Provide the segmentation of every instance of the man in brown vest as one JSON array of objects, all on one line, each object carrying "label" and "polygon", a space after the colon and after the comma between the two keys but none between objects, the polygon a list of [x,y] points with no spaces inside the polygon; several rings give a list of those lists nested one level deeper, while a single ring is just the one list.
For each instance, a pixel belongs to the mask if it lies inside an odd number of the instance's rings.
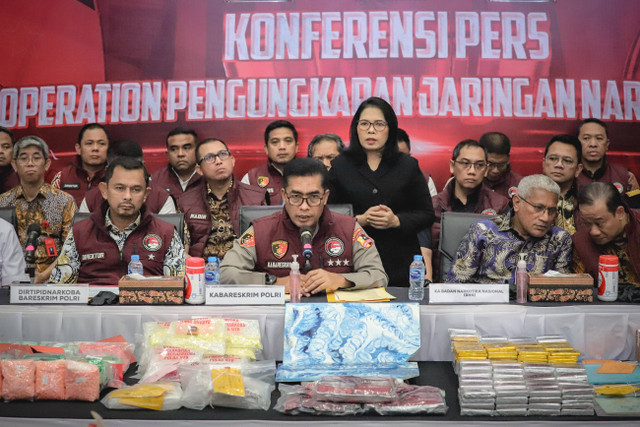
[{"label": "man in brown vest", "polygon": [[53,283],[88,283],[100,285],[116,285],[121,276],[127,273],[127,267],[133,254],[138,254],[142,263],[145,275],[180,275],[184,269],[185,253],[180,237],[172,225],[156,218],[146,209],[145,202],[149,192],[149,175],[143,163],[136,159],[128,157],[119,157],[110,162],[105,175],[105,181],[98,184],[104,200],[101,209],[93,211],[89,218],[74,224],[66,239],[50,279]]},{"label": "man in brown vest", "polygon": [[[356,222],[355,218],[331,212],[326,205],[329,194],[326,181],[327,173],[325,166],[314,159],[303,158],[293,160],[284,168],[282,196],[285,208],[278,213],[254,221],[252,226],[238,239],[234,241],[232,249],[227,253],[221,266],[221,283],[267,283],[285,286],[288,291],[288,276],[293,255],[297,254],[301,269],[301,286],[303,294],[307,296],[323,291],[329,291],[341,288],[362,288],[386,286],[388,279],[373,241]],[[301,231],[309,230],[311,234],[311,253],[306,262],[302,254]]]},{"label": "man in brown vest", "polygon": [[517,187],[522,177],[522,176],[512,171],[510,163],[510,154],[511,144],[509,138],[505,134],[498,132],[487,132],[481,136],[479,143],[487,149],[488,159],[486,173],[484,180],[484,184],[497,193],[510,199],[515,195]]},{"label": "man in brown vest", "polygon": [[13,153],[14,135],[10,129],[0,126],[0,194],[5,192],[20,184],[20,181],[16,172],[12,166]]},{"label": "man in brown vest", "polygon": [[295,127],[289,122],[285,120],[277,120],[269,124],[264,131],[265,151],[268,157],[267,163],[252,169],[243,177],[241,181],[246,184],[259,187],[267,190],[270,199],[268,204],[275,205],[282,203],[280,192],[282,185],[282,174],[285,166],[296,157],[296,152],[298,148],[298,133]]}]

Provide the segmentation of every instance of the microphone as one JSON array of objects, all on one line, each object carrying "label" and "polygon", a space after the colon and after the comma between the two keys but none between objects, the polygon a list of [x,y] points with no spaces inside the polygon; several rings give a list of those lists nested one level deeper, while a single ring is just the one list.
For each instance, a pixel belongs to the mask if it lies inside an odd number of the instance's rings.
[{"label": "microphone", "polygon": [[299,233],[300,239],[303,246],[303,250],[302,253],[303,257],[307,260],[311,259],[313,254],[312,249],[312,231],[310,227],[300,227]]},{"label": "microphone", "polygon": [[28,226],[27,235],[25,247],[25,260],[27,264],[34,264],[36,260],[35,252],[38,244],[38,239],[41,233],[41,226],[38,224],[32,224]]}]

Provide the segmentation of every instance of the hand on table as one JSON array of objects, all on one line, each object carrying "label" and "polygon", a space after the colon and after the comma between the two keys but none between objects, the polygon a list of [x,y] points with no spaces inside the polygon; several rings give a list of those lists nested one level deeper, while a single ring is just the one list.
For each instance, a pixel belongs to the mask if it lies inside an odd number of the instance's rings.
[{"label": "hand on table", "polygon": [[346,279],[341,275],[336,273],[332,273],[322,269],[315,269],[305,275],[301,276],[301,287],[303,295],[308,297],[314,294],[316,294],[322,291],[334,291],[341,288],[347,288],[353,286],[351,282]]}]

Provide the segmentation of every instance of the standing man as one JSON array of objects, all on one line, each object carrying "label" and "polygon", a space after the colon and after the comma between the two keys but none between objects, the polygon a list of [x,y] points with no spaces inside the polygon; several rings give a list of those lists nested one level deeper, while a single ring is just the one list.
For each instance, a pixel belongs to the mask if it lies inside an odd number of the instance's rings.
[{"label": "standing man", "polygon": [[185,220],[188,224],[192,242],[189,252],[193,256],[206,258],[212,256],[223,258],[232,245],[234,240],[241,232],[239,224],[239,207],[246,205],[266,205],[266,191],[262,189],[239,182],[233,173],[235,164],[235,159],[227,146],[221,139],[211,138],[199,142],[195,150],[198,173],[202,174],[203,180],[192,190],[184,194],[179,203],[179,208],[185,213]]},{"label": "standing man", "polygon": [[329,171],[331,168],[331,161],[343,152],[346,148],[344,143],[338,134],[328,133],[325,134],[320,134],[315,136],[309,144],[307,153],[307,157],[313,158],[322,162]]},{"label": "standing man", "polygon": [[487,150],[488,158],[486,175],[483,182],[492,190],[510,199],[515,194],[518,184],[523,177],[511,170],[510,163],[510,152],[511,144],[509,139],[505,134],[498,132],[489,132],[482,135],[479,141],[482,146]]},{"label": "standing man", "polygon": [[167,166],[158,170],[152,174],[151,179],[152,185],[160,187],[164,189],[175,198],[176,202],[180,203],[180,199],[184,193],[198,186],[202,180],[202,176],[196,171],[196,159],[195,150],[197,142],[197,135],[194,130],[181,127],[176,127],[168,133],[166,142],[168,162]]},{"label": "standing man", "polygon": [[366,288],[387,285],[388,279],[374,243],[353,217],[332,213],[326,205],[329,194],[326,168],[315,160],[304,158],[292,161],[285,167],[281,193],[284,200],[284,209],[278,213],[254,221],[252,226],[238,239],[234,240],[233,247],[227,254],[221,266],[221,282],[226,283],[267,283],[289,287],[288,276],[293,255],[297,253],[302,272],[305,265],[300,234],[301,227],[308,227],[312,234],[312,255],[310,261],[311,269],[301,276],[302,293],[307,296],[323,291],[331,291],[342,288]]},{"label": "standing man", "polygon": [[243,183],[265,189],[268,193],[270,199],[268,204],[275,205],[282,203],[280,192],[282,185],[282,175],[285,166],[296,157],[296,152],[298,148],[298,133],[293,124],[285,120],[277,120],[269,124],[266,128],[264,133],[265,149],[268,159],[267,163],[252,169],[241,179]]},{"label": "standing man", "polygon": [[109,140],[105,127],[97,123],[83,125],[78,135],[78,141],[75,145],[75,149],[77,154],[75,161],[71,162],[64,168],[55,175],[51,183],[54,188],[61,189],[73,196],[77,205],[80,205],[86,193],[89,189],[97,186],[104,176],[104,173],[107,161],[107,153],[109,144]]},{"label": "standing man", "polygon": [[38,239],[35,252],[35,283],[43,283],[48,279],[62,245],[69,232],[76,209],[76,205],[72,196],[61,190],[54,188],[44,181],[45,172],[50,168],[49,149],[45,141],[36,136],[26,136],[17,141],[13,148],[13,159],[12,164],[20,179],[20,184],[11,190],[0,195],[0,207],[15,207],[18,226],[18,236],[24,251],[27,239],[27,231],[30,225],[35,224],[40,225],[41,233]]},{"label": "standing man", "polygon": [[104,200],[100,209],[93,212],[90,217],[73,225],[72,230],[67,237],[50,279],[54,283],[88,283],[100,285],[116,285],[121,276],[127,273],[127,267],[133,254],[138,254],[143,265],[145,275],[151,276],[180,274],[184,268],[185,256],[184,248],[178,234],[173,225],[156,218],[148,212],[144,204],[149,192],[149,175],[143,163],[136,159],[128,157],[120,157],[110,162],[105,175],[105,181],[98,184]]},{"label": "standing man", "polygon": [[582,170],[582,147],[578,138],[572,135],[557,135],[552,137],[546,146],[542,164],[543,170],[543,174],[550,178],[560,186],[560,194],[558,200],[558,213],[555,224],[569,232],[572,236],[576,231],[575,215],[578,207],[577,198],[577,178],[580,174]]},{"label": "standing man", "polygon": [[608,162],[606,156],[610,142],[607,127],[603,121],[593,118],[588,118],[580,123],[578,130],[578,137],[582,145],[582,157],[583,169],[578,178],[578,185],[579,189],[591,182],[611,182],[622,193],[639,189],[638,181],[632,172],[622,166],[614,164]]},{"label": "standing man", "polygon": [[15,141],[13,133],[10,129],[0,126],[0,194],[11,189],[20,183],[18,176],[12,165],[13,153],[13,146]]},{"label": "standing man", "polygon": [[507,281],[515,283],[516,268],[520,253],[527,253],[527,270],[531,273],[544,273],[550,270],[554,270],[564,273],[570,273],[571,253],[572,249],[571,236],[564,230],[554,225],[557,208],[557,199],[560,192],[559,186],[545,175],[531,175],[522,179],[512,200],[513,209],[490,219],[483,220],[472,225],[460,244],[446,278],[446,282],[463,283],[503,283]]}]

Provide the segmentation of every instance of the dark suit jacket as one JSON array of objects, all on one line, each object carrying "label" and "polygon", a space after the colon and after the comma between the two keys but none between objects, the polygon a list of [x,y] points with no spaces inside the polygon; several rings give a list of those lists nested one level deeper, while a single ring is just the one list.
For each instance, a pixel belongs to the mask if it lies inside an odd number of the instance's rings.
[{"label": "dark suit jacket", "polygon": [[417,236],[418,232],[430,226],[434,220],[434,212],[427,184],[416,159],[406,155],[401,155],[395,164],[381,163],[377,171],[372,172],[366,162],[360,166],[344,154],[332,161],[332,167],[329,173],[329,186],[330,190],[329,203],[352,203],[355,215],[361,214],[374,205],[383,204],[391,208],[400,220],[400,228],[381,230],[365,226],[365,231],[374,239],[382,260],[386,272],[389,277],[389,284],[393,286],[408,286],[408,270],[414,255],[420,254]]}]

